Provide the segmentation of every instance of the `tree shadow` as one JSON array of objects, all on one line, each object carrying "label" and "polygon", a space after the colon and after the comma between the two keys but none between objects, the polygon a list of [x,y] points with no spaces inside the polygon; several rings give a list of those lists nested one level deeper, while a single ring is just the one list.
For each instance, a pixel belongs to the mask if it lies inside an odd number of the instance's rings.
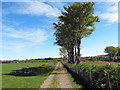
[{"label": "tree shadow", "polygon": [[55,75],[59,74],[57,75],[62,74],[69,74],[67,73],[59,73],[55,72],[57,73],[50,73],[53,74],[57,74]]},{"label": "tree shadow", "polygon": [[52,73],[50,72],[53,71],[54,67],[52,66],[41,66],[37,67],[34,67],[24,68],[16,70],[12,70],[12,72],[5,74],[3,75],[7,75],[18,76],[36,76],[41,75],[48,74]]}]

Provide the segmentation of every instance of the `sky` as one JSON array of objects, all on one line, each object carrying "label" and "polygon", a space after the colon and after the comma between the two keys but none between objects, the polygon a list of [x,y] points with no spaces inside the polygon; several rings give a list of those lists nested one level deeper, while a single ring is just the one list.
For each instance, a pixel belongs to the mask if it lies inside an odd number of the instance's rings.
[{"label": "sky", "polygon": [[[61,15],[61,11],[64,11],[63,6],[68,6],[75,2],[42,2],[38,1],[32,2],[2,2],[2,23],[0,23],[1,26],[2,24],[2,43],[0,47],[2,51],[2,55],[0,59],[1,60],[10,60],[21,59],[19,60],[35,58],[56,57],[60,57],[59,54],[59,50],[60,46],[54,45],[55,40],[55,36],[52,35],[55,31],[53,27],[53,22],[57,22],[58,21],[57,17]],[[96,2],[94,6],[95,11],[94,15],[98,15],[100,20],[100,22],[96,23],[96,28],[94,32],[88,37],[82,39],[81,50],[82,57],[83,56],[94,56],[104,54],[104,50],[106,46],[118,46],[118,3],[116,2]]]}]

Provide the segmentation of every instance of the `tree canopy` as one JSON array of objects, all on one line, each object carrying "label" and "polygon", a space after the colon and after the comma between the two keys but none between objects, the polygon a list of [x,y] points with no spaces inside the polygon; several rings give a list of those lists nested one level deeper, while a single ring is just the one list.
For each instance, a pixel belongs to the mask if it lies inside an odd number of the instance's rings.
[{"label": "tree canopy", "polygon": [[119,56],[120,56],[120,47],[107,46],[104,51],[106,53],[107,53],[110,59],[110,61],[114,61],[114,57]]},{"label": "tree canopy", "polygon": [[89,36],[95,29],[95,23],[98,22],[99,22],[98,17],[99,16],[94,16],[94,6],[93,8],[94,3],[92,2],[77,2],[73,3],[74,4],[68,6],[64,6],[65,12],[62,12],[62,15],[58,17],[59,21],[57,23],[53,23],[55,30],[56,30],[54,34],[56,36],[56,40],[55,44],[62,46],[64,46],[66,49],[68,53],[68,61],[71,63],[79,63],[80,55],[81,57],[80,51],[81,39]]}]

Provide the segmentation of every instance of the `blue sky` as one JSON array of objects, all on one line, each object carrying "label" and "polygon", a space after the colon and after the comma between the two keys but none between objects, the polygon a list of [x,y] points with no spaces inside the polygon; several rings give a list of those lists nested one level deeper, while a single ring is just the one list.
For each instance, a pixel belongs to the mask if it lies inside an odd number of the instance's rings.
[{"label": "blue sky", "polygon": [[[59,50],[60,46],[54,45],[55,39],[53,35],[54,31],[52,24],[53,22],[57,22],[57,18],[60,14],[61,16],[61,11],[64,11],[63,6],[71,5],[74,2],[41,2],[38,1],[34,2],[2,2],[2,43],[0,47],[2,50],[2,58],[0,58],[2,60],[24,59],[34,58],[55,57],[59,57]],[[95,15],[99,16],[101,22],[100,22],[96,24],[96,28],[95,30],[89,37],[82,39],[82,48],[81,50],[82,56],[92,56],[104,54],[104,48],[107,46],[118,46],[118,3],[116,2],[96,2],[94,6],[95,10]]]}]

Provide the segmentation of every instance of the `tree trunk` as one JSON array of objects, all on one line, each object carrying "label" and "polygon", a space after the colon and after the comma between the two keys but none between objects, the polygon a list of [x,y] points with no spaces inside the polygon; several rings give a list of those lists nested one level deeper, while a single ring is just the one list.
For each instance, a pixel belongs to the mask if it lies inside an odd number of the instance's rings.
[{"label": "tree trunk", "polygon": [[72,63],[70,64],[74,63],[74,47],[72,45],[72,47],[68,49],[68,63]]},{"label": "tree trunk", "polygon": [[80,57],[80,41],[78,41],[77,50],[78,48],[78,57]]},{"label": "tree trunk", "polygon": [[74,62],[77,63],[76,61],[77,59],[77,46],[75,46],[75,53],[74,51],[75,55],[74,53],[74,60],[75,58]]},{"label": "tree trunk", "polygon": [[71,51],[67,50],[68,54],[68,63],[70,63],[70,52]]},{"label": "tree trunk", "polygon": [[70,52],[70,60],[73,64],[74,62],[74,47],[71,47]]},{"label": "tree trunk", "polygon": [[77,58],[77,64],[79,64],[80,60],[79,59],[81,55],[80,54],[80,49],[81,39],[78,39],[77,44],[77,51],[78,49]]},{"label": "tree trunk", "polygon": [[109,59],[111,60],[109,60],[111,63],[112,59],[112,55],[109,55]]}]

